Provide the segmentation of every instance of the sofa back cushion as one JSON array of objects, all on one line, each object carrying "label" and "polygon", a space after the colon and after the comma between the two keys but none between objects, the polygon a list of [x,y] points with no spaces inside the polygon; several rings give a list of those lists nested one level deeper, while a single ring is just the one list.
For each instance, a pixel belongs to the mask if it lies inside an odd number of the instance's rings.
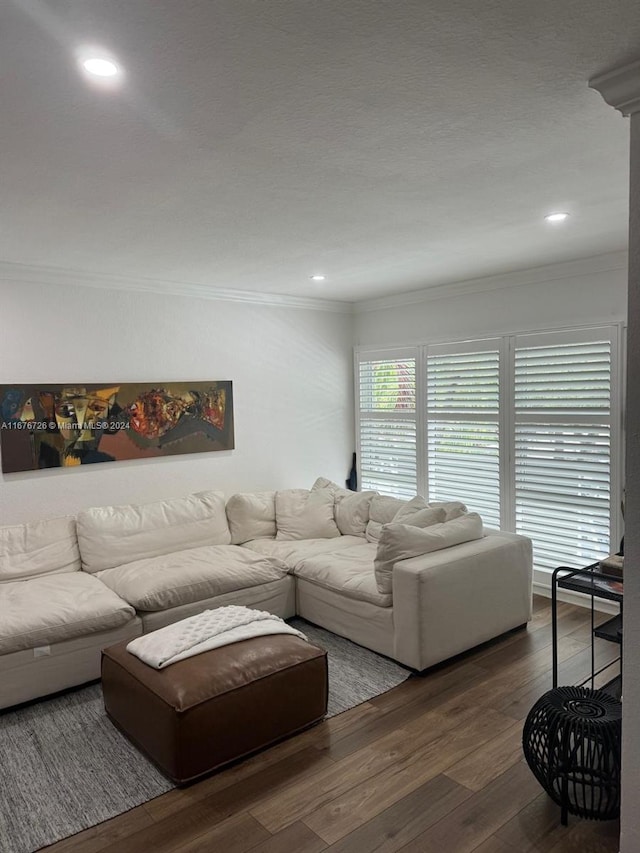
[{"label": "sofa back cushion", "polygon": [[223,492],[205,491],[180,498],[139,505],[129,505],[97,507],[81,512],[77,518],[77,529],[83,570],[93,573],[143,559],[207,545],[230,544],[231,538],[227,521]]},{"label": "sofa back cushion", "polygon": [[340,533],[334,518],[334,498],[331,490],[322,488],[317,490],[295,489],[277,491],[275,497],[277,533],[276,540],[294,540],[339,537]]},{"label": "sofa back cushion", "polygon": [[312,486],[312,491],[320,489],[327,489],[331,491],[334,497],[334,517],[339,530],[342,535],[351,535],[364,537],[370,514],[370,505],[373,497],[377,495],[376,491],[354,492],[341,487],[324,477],[319,477]]},{"label": "sofa back cushion", "polygon": [[[483,534],[482,520],[478,514],[470,513],[453,520],[422,527],[394,522],[383,525],[378,544],[374,567],[378,590],[382,593],[392,593],[392,571],[396,562],[453,546],[465,542],[482,538]],[[433,508],[434,512],[446,513],[443,508]]]},{"label": "sofa back cushion", "polygon": [[275,491],[252,493],[238,493],[231,496],[226,505],[226,511],[231,537],[232,544],[242,544],[253,539],[270,538],[275,538],[276,530]]},{"label": "sofa back cushion", "polygon": [[75,519],[71,517],[62,517],[12,526],[0,527],[0,582],[22,580],[51,574],[73,572],[81,569]]}]

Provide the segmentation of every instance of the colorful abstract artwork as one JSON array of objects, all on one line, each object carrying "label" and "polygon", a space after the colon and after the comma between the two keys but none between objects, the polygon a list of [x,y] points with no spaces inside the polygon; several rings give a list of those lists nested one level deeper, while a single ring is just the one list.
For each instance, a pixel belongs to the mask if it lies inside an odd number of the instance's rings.
[{"label": "colorful abstract artwork", "polygon": [[95,463],[200,452],[230,450],[234,448],[232,383],[228,381],[192,382],[55,385],[0,385],[0,447],[3,473],[8,473],[57,467],[69,467]]}]

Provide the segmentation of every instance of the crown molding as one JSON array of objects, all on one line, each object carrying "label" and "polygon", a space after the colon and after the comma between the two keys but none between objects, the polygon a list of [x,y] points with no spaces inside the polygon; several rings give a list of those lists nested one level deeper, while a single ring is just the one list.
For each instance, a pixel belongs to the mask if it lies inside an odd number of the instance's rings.
[{"label": "crown molding", "polygon": [[150,293],[278,307],[284,307],[349,314],[381,310],[473,293],[480,293],[540,283],[627,268],[627,252],[614,252],[590,258],[453,283],[437,285],[419,290],[354,302],[237,290],[229,288],[210,288],[204,285],[166,280],[129,277],[60,268],[0,261],[0,282],[42,285],[87,287],[96,289]]},{"label": "crown molding", "polygon": [[611,105],[625,116],[629,116],[640,111],[640,59],[632,63],[609,71],[590,79],[588,83],[589,87],[599,92],[607,104]]},{"label": "crown molding", "polygon": [[601,255],[590,258],[544,266],[487,277],[439,285],[395,295],[367,300],[354,303],[355,314],[371,311],[376,311],[458,296],[544,283],[596,273],[627,269],[628,257],[626,250]]},{"label": "crown molding", "polygon": [[351,302],[278,294],[210,287],[198,284],[165,280],[130,277],[60,268],[0,261],[0,282],[32,284],[50,286],[74,286],[98,289],[182,296],[211,300],[218,300],[248,304],[353,314],[353,306]]}]

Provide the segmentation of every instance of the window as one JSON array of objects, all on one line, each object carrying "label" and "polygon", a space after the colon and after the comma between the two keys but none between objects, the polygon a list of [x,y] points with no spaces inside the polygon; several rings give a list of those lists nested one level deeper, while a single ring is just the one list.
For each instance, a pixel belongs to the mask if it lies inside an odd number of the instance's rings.
[{"label": "window", "polygon": [[620,428],[620,389],[617,326],[521,335],[387,351],[357,353],[359,466],[362,486],[402,498],[424,493],[430,501],[460,499],[482,516],[486,525],[522,533],[533,538],[535,566],[546,570],[561,564],[580,567],[606,555],[620,536],[617,511],[621,491]]},{"label": "window", "polygon": [[398,497],[412,497],[417,491],[416,436],[416,350],[409,352],[388,353],[380,357],[369,354],[360,360],[357,381],[359,396],[359,460],[360,480],[363,490],[370,489]]},{"label": "window", "polygon": [[476,342],[466,346],[429,347],[427,357],[427,463],[429,499],[438,501],[464,498],[469,509],[480,513],[488,526],[500,527],[500,401],[499,388],[500,358],[499,341],[489,341],[483,346]]},{"label": "window", "polygon": [[515,530],[533,537],[536,565],[553,569],[561,562],[577,567],[591,563],[609,553],[611,492],[611,376],[612,342],[610,337],[598,340],[590,333],[567,340],[568,335],[518,336],[515,340]]}]

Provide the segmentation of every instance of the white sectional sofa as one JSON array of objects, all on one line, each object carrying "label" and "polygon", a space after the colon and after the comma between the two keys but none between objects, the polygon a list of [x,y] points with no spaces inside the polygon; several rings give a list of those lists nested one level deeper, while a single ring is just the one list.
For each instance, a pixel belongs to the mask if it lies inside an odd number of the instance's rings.
[{"label": "white sectional sofa", "polygon": [[420,671],[530,620],[531,613],[532,560],[530,539],[512,534],[483,531],[481,520],[458,502],[429,506],[421,497],[404,502],[372,493],[351,493],[321,478],[313,488],[233,495],[226,503],[221,493],[212,491],[139,506],[95,507],[82,512],[76,518],[50,519],[0,529],[0,709],[99,677],[100,649],[205,610],[228,604],[244,604],[288,618],[295,614]]},{"label": "white sectional sofa", "polygon": [[18,703],[96,678],[100,650],[110,644],[140,635],[142,624],[133,607],[92,576],[82,571],[74,518],[59,518],[0,528],[0,708]]}]

